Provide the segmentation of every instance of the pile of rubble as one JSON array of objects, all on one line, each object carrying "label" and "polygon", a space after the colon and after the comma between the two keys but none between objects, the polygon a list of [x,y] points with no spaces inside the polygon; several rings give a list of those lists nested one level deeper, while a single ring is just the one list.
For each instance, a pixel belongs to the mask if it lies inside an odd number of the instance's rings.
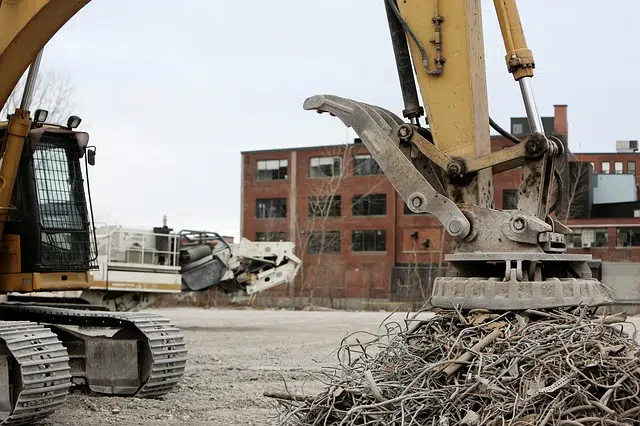
[{"label": "pile of rubble", "polygon": [[345,339],[337,352],[339,367],[315,376],[327,385],[319,395],[264,394],[276,400],[280,425],[490,425],[494,426],[555,425],[640,425],[640,355],[633,336],[623,331],[624,315],[595,316],[592,309],[580,308],[569,310],[510,312],[503,313],[442,311],[427,319],[420,319],[421,312],[401,322],[387,322],[381,335],[359,332]]}]

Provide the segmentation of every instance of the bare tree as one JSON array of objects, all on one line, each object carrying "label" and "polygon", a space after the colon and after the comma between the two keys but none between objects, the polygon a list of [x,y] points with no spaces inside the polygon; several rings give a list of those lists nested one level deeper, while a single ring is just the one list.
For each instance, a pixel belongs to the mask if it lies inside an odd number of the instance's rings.
[{"label": "bare tree", "polygon": [[[44,109],[48,111],[48,115],[47,122],[57,124],[65,124],[74,107],[73,100],[74,89],[67,74],[63,72],[50,70],[48,71],[40,71],[37,77],[30,106],[31,111],[38,109]],[[0,120],[6,119],[8,114],[12,114],[20,104],[24,90],[26,79],[26,72],[11,93],[0,114]]]},{"label": "bare tree", "polygon": [[[352,209],[352,200],[343,199],[342,194],[346,175],[375,175],[376,177],[364,193],[358,195],[355,203],[364,201],[366,197],[380,190],[386,179],[377,165],[369,161],[358,165],[354,164],[354,145],[346,144],[344,146],[328,148],[321,156],[325,164],[315,164],[313,172],[317,178],[308,197],[308,208],[303,220],[297,215],[296,232],[296,245],[302,254],[318,255],[312,260],[306,255],[301,268],[299,295],[307,294],[309,302],[313,299],[316,288],[329,282],[335,289],[335,283],[344,282],[344,271],[339,262],[340,252],[343,251],[341,225],[337,223],[343,215],[344,209]],[[334,298],[334,290],[329,293],[330,298]]]},{"label": "bare tree", "polygon": [[589,163],[582,161],[570,152],[566,152],[566,156],[559,158],[556,168],[557,172],[561,179],[560,191],[558,185],[557,177],[553,180],[552,187],[552,204],[556,202],[558,196],[560,196],[560,200],[557,208],[553,214],[563,223],[570,219],[588,217],[590,214],[590,198],[592,189],[591,180],[591,167]]}]

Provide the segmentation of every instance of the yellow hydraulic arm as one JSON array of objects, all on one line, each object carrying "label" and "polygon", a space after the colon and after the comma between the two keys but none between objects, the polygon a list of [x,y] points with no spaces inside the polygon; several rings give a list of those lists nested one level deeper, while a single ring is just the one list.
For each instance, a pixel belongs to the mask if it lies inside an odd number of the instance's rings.
[{"label": "yellow hydraulic arm", "polygon": [[70,19],[83,7],[88,4],[90,0],[0,0],[0,103],[4,105],[13,89],[26,70],[46,44],[66,22]]},{"label": "yellow hydraulic arm", "polygon": [[[448,267],[447,276],[436,278],[431,303],[436,307],[449,308],[456,305],[466,309],[514,309],[606,304],[612,301],[613,294],[592,277],[587,263],[592,256],[566,254],[566,236],[571,231],[550,216],[561,198],[561,182],[555,164],[564,152],[562,141],[545,134],[535,101],[531,84],[535,62],[526,42],[515,0],[493,0],[505,45],[507,69],[519,84],[528,118],[530,136],[521,141],[501,128],[489,118],[481,4],[481,0],[380,0],[384,3],[404,104],[403,119],[380,107],[332,95],[315,95],[305,101],[303,108],[332,114],[354,129],[410,209],[417,213],[429,212],[441,221],[445,230],[454,240],[453,253],[446,256]],[[492,174],[522,166],[522,176],[517,209],[500,211],[493,208]],[[509,138],[514,145],[491,153],[490,126]],[[555,175],[558,190],[553,204],[552,183]],[[424,108],[420,105],[416,82],[420,90]],[[426,123],[419,123],[424,113]]]}]

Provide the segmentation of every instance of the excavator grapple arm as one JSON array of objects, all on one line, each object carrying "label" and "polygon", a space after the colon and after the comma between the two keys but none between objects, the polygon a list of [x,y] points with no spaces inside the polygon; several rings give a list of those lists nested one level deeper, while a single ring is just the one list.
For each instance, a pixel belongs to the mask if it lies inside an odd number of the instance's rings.
[{"label": "excavator grapple arm", "polygon": [[[570,230],[552,217],[552,184],[556,161],[566,149],[560,140],[545,135],[535,101],[531,84],[535,63],[526,43],[515,0],[494,0],[507,52],[507,68],[519,83],[532,134],[522,142],[509,134],[515,145],[497,152],[491,152],[489,128],[496,125],[489,117],[485,71],[481,0],[384,0],[405,107],[403,112],[406,122],[383,108],[328,94],[313,96],[304,100],[304,109],[330,113],[356,132],[410,209],[415,212],[428,212],[437,217],[454,241],[453,253],[444,258],[448,263],[447,276],[435,279],[432,303],[436,307],[471,309],[479,308],[500,310],[608,304],[614,300],[612,291],[592,277],[588,264],[590,255],[567,255],[565,239]],[[517,209],[500,211],[493,208],[492,174],[522,166],[522,178]],[[414,69],[425,107],[420,106],[415,88]],[[424,126],[419,121],[424,109],[427,121]],[[436,190],[441,183],[444,192]]]}]

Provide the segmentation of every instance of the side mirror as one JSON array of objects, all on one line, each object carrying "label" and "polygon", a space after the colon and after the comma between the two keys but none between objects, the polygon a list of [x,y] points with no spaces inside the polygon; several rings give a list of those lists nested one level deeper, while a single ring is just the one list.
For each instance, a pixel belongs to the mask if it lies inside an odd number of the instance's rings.
[{"label": "side mirror", "polygon": [[86,153],[87,157],[88,164],[92,166],[96,165],[95,164],[95,160],[96,152],[95,147],[90,147],[92,148],[88,148]]}]

